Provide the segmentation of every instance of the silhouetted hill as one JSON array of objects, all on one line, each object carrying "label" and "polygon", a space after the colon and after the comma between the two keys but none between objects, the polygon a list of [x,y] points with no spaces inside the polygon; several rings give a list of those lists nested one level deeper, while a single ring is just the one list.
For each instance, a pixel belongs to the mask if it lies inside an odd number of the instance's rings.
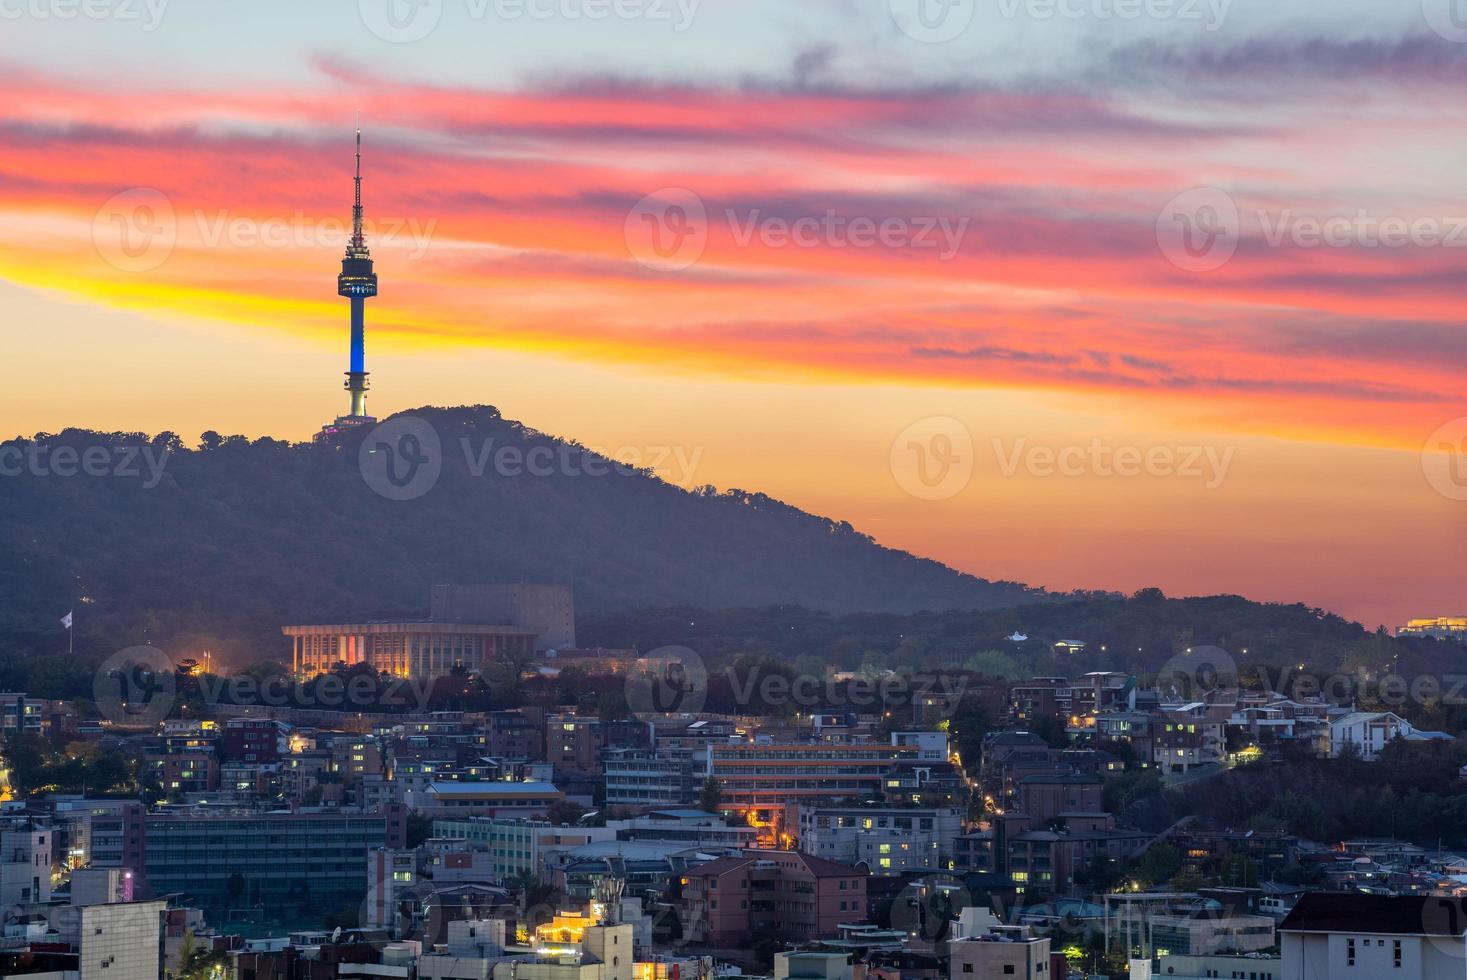
[{"label": "silhouetted hill", "polygon": [[[1375,669],[1392,663],[1411,675],[1461,661],[1461,647],[1429,640],[1400,640],[1371,632],[1336,615],[1300,604],[1261,603],[1230,595],[1170,599],[1152,588],[1129,597],[1093,595],[1000,609],[838,614],[786,606],[749,609],[658,608],[594,612],[581,618],[579,637],[581,643],[644,649],[677,643],[696,650],[711,662],[722,663],[744,653],[788,662],[805,655],[847,670],[865,665],[896,669],[965,666],[990,676],[1028,677],[1105,670],[1149,674],[1189,646],[1215,646],[1229,652],[1239,667],[1307,664],[1312,670]],[[1079,639],[1089,644],[1083,654],[1057,654],[1051,647],[1059,639]]]},{"label": "silhouetted hill", "polygon": [[[0,652],[53,652],[66,646],[57,621],[75,602],[79,648],[107,647],[146,640],[175,647],[206,644],[233,659],[279,655],[278,625],[425,614],[430,586],[438,582],[571,582],[582,611],[649,605],[758,606],[781,602],[835,612],[988,609],[1044,600],[1047,594],[1013,583],[992,583],[878,544],[848,524],[820,518],[755,492],[682,489],[501,417],[495,408],[424,409],[409,414],[428,422],[442,446],[442,472],[431,490],[416,499],[387,499],[403,492],[374,475],[379,492],[363,476],[359,436],[336,449],[208,434],[198,448],[186,448],[170,433],[155,436],[71,430],[8,443],[7,473],[0,479]],[[387,461],[409,476],[401,455],[417,451],[394,432],[381,451],[367,457],[367,473]],[[85,475],[89,449],[93,474],[115,471],[130,461],[136,475]],[[159,475],[150,466],[169,453]]]}]

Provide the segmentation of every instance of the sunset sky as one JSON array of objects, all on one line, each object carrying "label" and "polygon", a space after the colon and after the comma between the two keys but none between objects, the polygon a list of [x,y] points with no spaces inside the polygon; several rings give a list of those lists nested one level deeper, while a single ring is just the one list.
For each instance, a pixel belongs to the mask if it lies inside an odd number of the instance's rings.
[{"label": "sunset sky", "polygon": [[[358,111],[365,131],[365,205],[381,291],[366,314],[374,415],[427,405],[490,403],[531,426],[602,449],[697,460],[693,473],[665,466],[671,480],[764,491],[965,571],[1060,589],[1161,587],[1173,594],[1230,592],[1326,607],[1373,626],[1467,611],[1460,568],[1467,532],[1467,463],[1442,452],[1467,443],[1467,17],[1452,19],[1452,0],[1118,0],[196,0],[98,0],[89,16],[55,0],[0,4],[0,301],[7,312],[0,334],[0,436],[82,427],[307,437],[345,407],[346,305],[334,293],[351,201],[352,135]],[[922,480],[949,450],[961,459],[945,484]],[[1117,473],[1108,460],[1152,451],[1141,473]]]}]

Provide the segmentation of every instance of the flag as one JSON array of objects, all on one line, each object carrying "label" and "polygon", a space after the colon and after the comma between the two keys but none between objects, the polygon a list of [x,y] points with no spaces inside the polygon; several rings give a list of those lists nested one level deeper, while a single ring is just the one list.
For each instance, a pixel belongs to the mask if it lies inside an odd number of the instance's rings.
[{"label": "flag", "polygon": [[73,612],[69,611],[60,621],[63,627],[69,630],[73,628]]}]

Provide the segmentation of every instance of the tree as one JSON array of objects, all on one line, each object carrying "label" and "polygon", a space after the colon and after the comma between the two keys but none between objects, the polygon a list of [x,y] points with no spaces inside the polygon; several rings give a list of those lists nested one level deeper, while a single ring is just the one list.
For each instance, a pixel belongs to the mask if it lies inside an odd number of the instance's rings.
[{"label": "tree", "polygon": [[1121,813],[1136,800],[1159,796],[1163,787],[1161,776],[1153,769],[1133,769],[1107,778],[1103,790],[1105,808],[1107,812]]},{"label": "tree", "polygon": [[433,829],[432,820],[418,813],[411,813],[406,819],[406,845],[410,849],[420,846],[432,836]]},{"label": "tree", "polygon": [[1039,715],[1032,720],[1028,727],[1030,732],[1044,739],[1047,745],[1052,748],[1066,748],[1069,743],[1069,737],[1064,724],[1061,720],[1049,715]]},{"label": "tree", "polygon": [[624,685],[600,693],[597,698],[597,715],[603,722],[625,720],[631,717],[631,711],[626,698]]},{"label": "tree", "polygon": [[1174,846],[1164,843],[1154,845],[1145,852],[1136,869],[1136,875],[1139,880],[1147,884],[1154,885],[1168,882],[1181,871],[1181,855]]},{"label": "tree", "polygon": [[1297,886],[1316,885],[1323,879],[1323,870],[1321,866],[1316,864],[1306,865],[1296,863],[1282,868],[1274,876],[1276,881],[1283,884]]},{"label": "tree", "polygon": [[203,946],[198,944],[192,932],[185,933],[180,949],[180,970],[175,976],[177,980],[211,980],[228,972],[231,958],[226,950],[216,950],[211,946]]},{"label": "tree", "polygon": [[705,780],[700,792],[699,803],[700,808],[706,812],[713,814],[720,813],[722,796],[721,786],[716,778],[710,777]]},{"label": "tree", "polygon": [[550,805],[546,811],[547,819],[553,824],[564,826],[575,824],[586,812],[586,808],[570,800],[558,800]]},{"label": "tree", "polygon": [[1086,865],[1075,874],[1075,883],[1088,885],[1093,891],[1109,893],[1124,879],[1124,869],[1116,860],[1097,853]]},{"label": "tree", "polygon": [[983,650],[971,656],[964,665],[966,669],[987,678],[1010,681],[1023,679],[1027,673],[1015,658],[1006,653],[996,650]]}]

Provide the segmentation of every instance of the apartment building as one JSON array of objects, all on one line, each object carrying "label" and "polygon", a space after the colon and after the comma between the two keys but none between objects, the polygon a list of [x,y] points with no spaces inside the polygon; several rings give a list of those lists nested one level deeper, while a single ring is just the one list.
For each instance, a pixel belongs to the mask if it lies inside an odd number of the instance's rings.
[{"label": "apartment building", "polygon": [[696,802],[704,777],[695,768],[696,763],[690,755],[640,749],[607,750],[603,760],[605,799],[608,806],[644,807],[684,806]]},{"label": "apartment building", "polygon": [[49,728],[48,718],[50,702],[21,693],[0,693],[0,735],[11,738],[22,735],[42,736]]},{"label": "apartment building", "polygon": [[558,775],[562,773],[598,777],[602,775],[601,753],[606,743],[601,720],[595,716],[555,714],[547,716],[545,723],[545,760],[551,763]]},{"label": "apartment building", "polygon": [[490,712],[483,726],[485,742],[484,748],[488,755],[507,759],[543,760],[545,753],[545,730],[544,713],[542,709],[522,709]]},{"label": "apartment building", "polygon": [[48,902],[51,896],[52,851],[54,843],[54,834],[50,827],[38,823],[27,817],[18,817],[0,821],[0,907],[21,904]]},{"label": "apartment building", "polygon": [[1123,673],[1113,672],[1092,672],[1076,678],[1060,676],[1039,677],[1010,687],[1009,708],[1011,722],[1021,726],[1042,717],[1052,718],[1067,725],[1079,723],[1079,719],[1085,716],[1134,706],[1135,679]]},{"label": "apartment building", "polygon": [[872,807],[858,806],[799,806],[798,841],[800,851],[833,862],[852,866],[863,863],[873,875],[886,876],[917,870],[949,869],[954,857],[954,842],[962,832],[964,811],[955,807],[929,808]]},{"label": "apartment building", "polygon": [[1199,766],[1221,764],[1226,756],[1225,723],[1232,713],[1232,706],[1195,702],[1183,705],[1163,706],[1151,724],[1151,762],[1162,773],[1184,774]]},{"label": "apartment building", "polygon": [[220,772],[218,759],[212,751],[202,750],[187,750],[172,752],[148,752],[144,755],[143,766],[145,777],[161,786],[165,794],[172,796],[181,796],[188,793],[208,792],[219,788]]},{"label": "apartment building", "polygon": [[1145,832],[1114,829],[1109,814],[1102,817],[1071,822],[1070,826],[1056,830],[1005,830],[1001,835],[1001,866],[995,870],[1006,871],[1020,894],[1070,895],[1076,892],[1076,875],[1098,858],[1122,865],[1145,849],[1154,838]]},{"label": "apartment building", "polygon": [[1042,826],[1064,814],[1092,814],[1104,812],[1104,782],[1099,776],[1076,773],[1056,773],[1032,774],[1023,778],[1017,785],[1016,804],[1018,811],[1031,818],[1035,826]]},{"label": "apartment building", "polygon": [[947,757],[946,746],[939,750],[927,744],[897,744],[895,735],[892,742],[775,742],[747,741],[712,744],[708,750],[706,775],[717,780],[722,790],[722,807],[750,815],[754,824],[774,826],[783,820],[784,805],[796,801],[839,801],[884,798],[884,780],[898,762],[926,760],[935,750]]},{"label": "apartment building", "polygon": [[251,763],[274,763],[289,752],[289,728],[282,722],[269,719],[243,718],[232,718],[226,722],[219,744],[220,754],[223,760]]},{"label": "apartment building", "polygon": [[836,935],[840,924],[866,920],[866,871],[792,851],[750,850],[740,856],[721,858],[687,871],[683,876],[680,908],[684,937],[691,942],[722,946],[747,944],[760,937],[778,937],[800,942]]}]

